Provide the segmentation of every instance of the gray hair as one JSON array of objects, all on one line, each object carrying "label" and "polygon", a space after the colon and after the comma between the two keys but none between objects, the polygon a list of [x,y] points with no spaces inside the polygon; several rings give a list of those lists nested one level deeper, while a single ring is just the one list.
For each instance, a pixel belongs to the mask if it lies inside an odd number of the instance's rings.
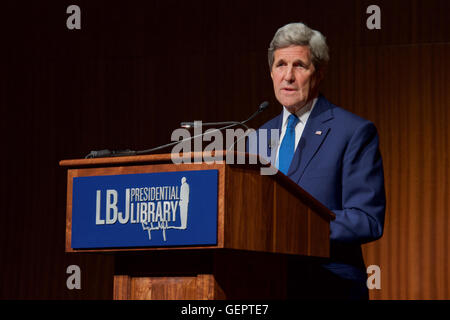
[{"label": "gray hair", "polygon": [[268,60],[270,69],[271,71],[274,61],[274,54],[275,50],[295,45],[308,46],[310,49],[314,66],[318,69],[327,64],[329,60],[329,50],[326,42],[326,38],[318,31],[312,29],[302,23],[290,23],[278,29],[270,44],[268,51]]}]

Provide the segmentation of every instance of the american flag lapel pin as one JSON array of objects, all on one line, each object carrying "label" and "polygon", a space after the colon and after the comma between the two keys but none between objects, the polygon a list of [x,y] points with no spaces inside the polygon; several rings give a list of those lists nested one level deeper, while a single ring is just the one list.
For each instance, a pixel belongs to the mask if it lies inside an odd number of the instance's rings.
[{"label": "american flag lapel pin", "polygon": [[322,131],[316,131],[315,134],[317,135],[321,135],[322,133]]}]

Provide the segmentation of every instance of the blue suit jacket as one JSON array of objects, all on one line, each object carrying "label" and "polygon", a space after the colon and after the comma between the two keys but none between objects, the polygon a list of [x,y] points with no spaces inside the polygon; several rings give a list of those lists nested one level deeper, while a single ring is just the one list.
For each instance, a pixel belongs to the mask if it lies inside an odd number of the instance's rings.
[{"label": "blue suit jacket", "polygon": [[[336,214],[336,219],[330,223],[330,251],[331,263],[327,263],[324,267],[343,278],[365,281],[367,276],[361,250],[361,244],[380,238],[383,233],[385,206],[384,176],[381,156],[379,150],[379,146],[377,131],[373,123],[332,104],[320,95],[309,117],[291,163],[287,176]],[[282,123],[282,114],[267,122],[260,129],[269,129],[267,142],[271,144],[270,129],[281,129]],[[251,152],[254,147],[249,146]],[[276,148],[272,147],[275,153]],[[270,157],[270,148],[268,152]]]}]

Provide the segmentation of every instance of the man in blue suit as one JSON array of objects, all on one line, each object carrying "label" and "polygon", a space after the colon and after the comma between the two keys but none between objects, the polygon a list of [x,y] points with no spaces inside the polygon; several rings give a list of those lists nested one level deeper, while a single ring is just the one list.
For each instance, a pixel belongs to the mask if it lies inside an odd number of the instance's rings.
[{"label": "man in blue suit", "polygon": [[[308,291],[312,298],[343,298],[368,299],[368,290],[366,284],[367,276],[360,245],[382,237],[383,232],[385,209],[385,196],[382,160],[379,150],[378,133],[373,123],[332,104],[318,92],[319,85],[324,76],[324,72],[329,59],[327,45],[322,34],[301,23],[291,23],[279,29],[271,42],[268,54],[270,70],[276,97],[283,107],[281,114],[264,124],[258,131],[266,129],[268,134],[267,156],[271,158],[276,167],[314,197],[335,213],[336,219],[330,223],[330,261],[308,270],[313,273]],[[279,136],[274,138],[271,134],[271,129],[279,129]],[[250,144],[249,152],[262,152]]]}]

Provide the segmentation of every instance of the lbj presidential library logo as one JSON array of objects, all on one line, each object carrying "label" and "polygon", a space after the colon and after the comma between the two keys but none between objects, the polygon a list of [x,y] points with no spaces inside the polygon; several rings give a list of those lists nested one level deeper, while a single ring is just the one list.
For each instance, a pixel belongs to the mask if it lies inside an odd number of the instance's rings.
[{"label": "lbj presidential library logo", "polygon": [[[181,179],[180,193],[178,187],[168,186],[163,187],[137,188],[134,191],[126,188],[127,198],[126,208],[133,212],[133,193],[136,202],[136,195],[139,200],[136,204],[136,216],[141,222],[143,229],[148,231],[149,240],[151,240],[151,230],[162,230],[164,242],[166,239],[166,229],[186,229],[187,225],[189,196],[189,185],[186,181],[186,176]],[[176,212],[179,204],[179,222],[176,218]],[[146,199],[150,200],[147,206]],[[143,192],[143,197],[141,196]]]},{"label": "lbj presidential library logo", "polygon": [[217,170],[192,171],[134,174],[107,176],[75,177],[73,181],[72,220],[72,248],[77,249],[103,248],[140,247],[194,245],[215,245],[217,241],[217,198],[218,174]]}]

